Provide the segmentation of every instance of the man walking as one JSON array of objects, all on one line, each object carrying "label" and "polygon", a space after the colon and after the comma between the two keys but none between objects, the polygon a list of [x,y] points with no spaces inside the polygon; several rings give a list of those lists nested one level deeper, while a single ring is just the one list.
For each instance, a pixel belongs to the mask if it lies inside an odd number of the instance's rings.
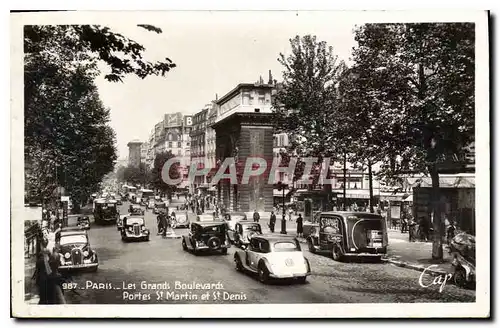
[{"label": "man walking", "polygon": [[259,222],[260,218],[260,216],[256,209],[255,208],[253,215],[253,221],[255,222]]},{"label": "man walking", "polygon": [[269,227],[272,233],[274,233],[275,226],[276,220],[276,214],[275,216],[274,211],[272,211],[271,214],[270,218]]}]

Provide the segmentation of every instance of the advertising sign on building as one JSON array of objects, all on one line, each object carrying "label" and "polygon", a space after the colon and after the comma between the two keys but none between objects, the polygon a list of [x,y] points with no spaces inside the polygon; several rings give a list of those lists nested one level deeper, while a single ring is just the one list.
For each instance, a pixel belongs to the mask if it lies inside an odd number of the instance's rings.
[{"label": "advertising sign on building", "polygon": [[166,127],[170,127],[181,126],[182,124],[182,114],[180,113],[175,113],[173,114],[165,114],[165,120],[164,118],[165,126]]},{"label": "advertising sign on building", "polygon": [[192,126],[192,116],[184,116],[184,125],[187,126]]}]

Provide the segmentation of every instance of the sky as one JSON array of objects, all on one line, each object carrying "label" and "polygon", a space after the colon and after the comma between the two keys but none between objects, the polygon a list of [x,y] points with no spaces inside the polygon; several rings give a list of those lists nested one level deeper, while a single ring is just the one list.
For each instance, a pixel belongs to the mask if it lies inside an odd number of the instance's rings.
[{"label": "sky", "polygon": [[[287,55],[290,51],[289,39],[297,35],[315,34],[319,41],[326,41],[340,59],[347,61],[355,44],[353,33],[356,22],[343,18],[337,11],[336,15],[326,12],[245,12],[186,12],[164,13],[160,15],[154,15],[146,21],[113,20],[113,24],[105,24],[113,30],[143,45],[146,49],[145,58],[149,60],[161,60],[168,56],[177,66],[164,77],[148,77],[143,80],[133,76],[126,77],[123,83],[108,83],[103,77],[108,67],[102,66],[102,75],[96,80],[100,96],[106,107],[111,109],[111,125],[116,132],[117,146],[119,158],[125,158],[128,154],[127,143],[134,139],[146,140],[155,124],[160,121],[165,113],[178,111],[187,114],[194,114],[215,98],[216,93],[220,97],[235,87],[238,83],[255,82],[262,76],[264,81],[268,81],[268,71],[271,70],[274,79],[281,80],[283,66],[276,60],[281,52]],[[136,23],[151,24],[161,28],[164,33],[158,34],[137,27]]]}]

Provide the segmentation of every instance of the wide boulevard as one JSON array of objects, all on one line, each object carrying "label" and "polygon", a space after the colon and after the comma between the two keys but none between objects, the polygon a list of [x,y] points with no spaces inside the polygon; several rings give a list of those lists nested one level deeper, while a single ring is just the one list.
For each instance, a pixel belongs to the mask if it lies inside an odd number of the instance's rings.
[{"label": "wide boulevard", "polygon": [[[345,303],[410,302],[475,302],[475,292],[447,284],[440,293],[440,286],[423,287],[419,284],[420,272],[384,263],[368,263],[364,262],[346,263],[336,262],[326,255],[317,255],[309,252],[303,243],[303,253],[309,260],[313,271],[306,284],[283,282],[277,282],[266,285],[259,282],[254,276],[236,271],[233,258],[236,247],[231,247],[227,255],[201,255],[197,256],[182,250],[180,239],[165,239],[156,234],[156,215],[147,210],[145,216],[146,225],[151,231],[151,239],[147,242],[126,243],[122,241],[115,225],[99,226],[92,221],[89,237],[92,248],[98,252],[100,266],[96,272],[79,272],[72,276],[73,286],[77,286],[75,291],[66,290],[65,295],[68,303],[92,304],[97,303],[108,304],[127,303],[136,304],[159,303]],[[122,214],[127,213],[128,202],[119,207]],[[187,234],[187,229],[176,229],[176,235]],[[423,280],[426,285],[433,280],[427,275]],[[262,224],[265,233],[268,225]],[[76,224],[70,220],[69,225]]]}]

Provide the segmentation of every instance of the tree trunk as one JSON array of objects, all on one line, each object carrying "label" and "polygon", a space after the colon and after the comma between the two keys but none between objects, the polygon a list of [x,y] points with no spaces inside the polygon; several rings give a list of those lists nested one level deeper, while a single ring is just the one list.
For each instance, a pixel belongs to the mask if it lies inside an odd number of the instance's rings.
[{"label": "tree trunk", "polygon": [[373,200],[373,182],[372,165],[371,161],[368,161],[368,167],[369,185],[369,207],[370,213],[374,213]]},{"label": "tree trunk", "polygon": [[443,256],[442,239],[442,226],[441,222],[442,220],[441,216],[440,195],[439,178],[439,174],[437,170],[437,166],[434,161],[429,167],[429,172],[431,176],[432,182],[431,200],[432,208],[433,218],[432,222],[434,230],[433,238],[432,255],[432,259],[438,260],[442,260]]},{"label": "tree trunk", "polygon": [[346,169],[347,163],[347,155],[348,154],[344,153],[343,173],[343,210],[346,211],[347,209],[346,189],[346,182],[347,167]]}]

